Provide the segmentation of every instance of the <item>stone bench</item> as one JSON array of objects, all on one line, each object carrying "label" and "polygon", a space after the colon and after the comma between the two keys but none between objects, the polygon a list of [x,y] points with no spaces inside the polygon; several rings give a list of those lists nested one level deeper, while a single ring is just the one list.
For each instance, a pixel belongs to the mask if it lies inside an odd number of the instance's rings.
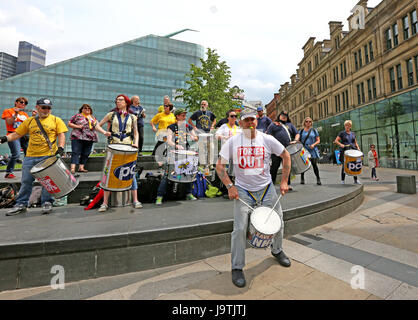
[{"label": "stone bench", "polygon": [[401,176],[396,176],[397,188],[397,192],[399,193],[412,194],[416,194],[416,179],[415,175],[399,175]]}]

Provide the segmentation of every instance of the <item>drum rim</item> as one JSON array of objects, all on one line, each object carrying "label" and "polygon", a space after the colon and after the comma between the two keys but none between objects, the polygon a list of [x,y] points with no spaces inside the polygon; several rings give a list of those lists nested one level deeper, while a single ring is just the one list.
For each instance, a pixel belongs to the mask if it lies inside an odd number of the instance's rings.
[{"label": "drum rim", "polygon": [[[31,168],[30,173],[32,174],[36,174],[40,173],[45,170],[52,166],[53,165],[57,162],[59,158],[55,156],[51,156],[39,162]],[[46,161],[47,160],[52,158],[55,158],[55,162],[54,160],[51,164],[44,168],[38,171],[34,172],[32,172],[32,169],[38,165],[39,164]]]},{"label": "drum rim", "polygon": [[[303,149],[304,149],[304,145],[303,147],[302,143],[298,143],[300,142],[293,144],[289,144],[286,148],[286,149],[291,155],[295,154],[299,152]],[[291,152],[287,149],[291,147],[292,148],[296,146],[300,147],[299,146],[301,147],[299,148],[295,151],[296,152],[290,153]]]},{"label": "drum rim", "polygon": [[113,144],[109,144],[108,143],[107,148],[117,151],[126,152],[134,152],[134,150],[129,150],[131,151],[125,150],[118,150],[112,147],[113,146],[121,146],[130,147],[136,150],[137,152],[138,150],[138,148],[136,147],[131,146],[133,145],[119,143],[115,143]]},{"label": "drum rim", "polygon": [[[173,153],[185,155],[196,156],[198,155],[198,153],[192,150],[170,150],[170,154],[171,152]],[[190,154],[182,153],[180,152],[185,152],[184,151],[192,153]]]},{"label": "drum rim", "polygon": [[[350,150],[346,150],[344,153],[344,155],[351,156],[349,157],[357,158],[365,155],[364,154],[362,151],[352,149]],[[349,154],[351,152],[356,152],[360,154],[358,156],[354,156]]]}]

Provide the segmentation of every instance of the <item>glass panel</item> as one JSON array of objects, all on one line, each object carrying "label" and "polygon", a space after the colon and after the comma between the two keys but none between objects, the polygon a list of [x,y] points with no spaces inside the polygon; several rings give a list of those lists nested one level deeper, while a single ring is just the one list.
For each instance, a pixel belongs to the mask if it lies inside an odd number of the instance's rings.
[{"label": "glass panel", "polygon": [[392,118],[392,122],[393,124],[406,122],[412,120],[412,115],[411,96],[409,92],[408,92],[395,97],[390,99],[391,107],[391,111],[390,113]]},{"label": "glass panel", "polygon": [[360,114],[361,130],[369,129],[371,128],[375,128],[376,126],[375,106],[376,105],[372,104],[367,106],[360,109]]}]

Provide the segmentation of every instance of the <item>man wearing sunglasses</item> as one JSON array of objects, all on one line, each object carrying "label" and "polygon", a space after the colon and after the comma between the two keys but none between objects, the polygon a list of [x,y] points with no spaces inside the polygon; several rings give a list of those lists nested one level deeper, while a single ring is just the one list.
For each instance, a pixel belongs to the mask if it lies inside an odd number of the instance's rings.
[{"label": "man wearing sunglasses", "polygon": [[[20,97],[16,99],[14,107],[9,109],[4,110],[2,117],[6,123],[7,135],[12,134],[20,124],[24,122],[28,117],[27,113],[23,111],[28,103],[27,99],[23,97]],[[13,173],[16,162],[20,159],[20,151],[22,147],[26,154],[27,144],[28,142],[27,137],[24,136],[19,139],[14,141],[8,142],[9,147],[11,152],[10,160],[7,167],[6,172],[5,178],[9,179],[13,179],[17,177]]]},{"label": "man wearing sunglasses", "polygon": [[[64,154],[65,139],[65,134],[68,130],[64,122],[59,118],[51,114],[52,102],[48,99],[39,99],[37,103],[36,107],[40,122],[52,146],[52,150],[42,133],[40,128],[34,118],[32,117],[24,121],[14,132],[7,136],[0,137],[0,143],[15,141],[19,139],[24,135],[29,134],[29,144],[26,155],[23,161],[22,168],[22,174],[21,187],[14,207],[5,214],[11,216],[25,212],[27,209],[28,201],[31,194],[34,178],[30,172],[32,167],[45,159],[54,155],[61,156]],[[49,193],[43,187],[41,196],[42,210],[43,214],[49,214],[52,210],[53,199]]]}]

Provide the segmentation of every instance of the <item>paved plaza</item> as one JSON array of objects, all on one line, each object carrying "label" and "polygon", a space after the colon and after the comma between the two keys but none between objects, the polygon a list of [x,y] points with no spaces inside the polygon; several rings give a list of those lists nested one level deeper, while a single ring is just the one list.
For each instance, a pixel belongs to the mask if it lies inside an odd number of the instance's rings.
[{"label": "paved plaza", "polygon": [[[396,175],[405,174],[417,175],[417,171],[408,171],[382,168],[378,169],[379,182],[370,181],[369,170],[365,167],[361,181],[364,185],[364,201],[357,210],[335,221],[287,238],[284,242],[283,248],[292,261],[292,267],[282,268],[270,254],[269,250],[247,249],[245,273],[248,285],[244,288],[237,288],[231,283],[230,254],[224,254],[185,264],[103,278],[67,283],[64,290],[53,290],[50,286],[35,288],[0,292],[0,299],[37,299],[41,300],[60,299],[89,299],[94,300],[111,299],[134,300],[301,300],[309,299],[334,300],[418,299],[418,196],[396,193]],[[321,164],[320,171],[329,173],[323,183],[337,187],[340,167]],[[293,196],[303,197],[298,177],[293,182],[295,189]],[[307,182],[314,191],[322,187],[313,186],[314,179],[313,172],[308,172]],[[352,177],[347,177],[346,183],[351,184]],[[0,223],[4,223],[6,218],[2,217]]]}]

